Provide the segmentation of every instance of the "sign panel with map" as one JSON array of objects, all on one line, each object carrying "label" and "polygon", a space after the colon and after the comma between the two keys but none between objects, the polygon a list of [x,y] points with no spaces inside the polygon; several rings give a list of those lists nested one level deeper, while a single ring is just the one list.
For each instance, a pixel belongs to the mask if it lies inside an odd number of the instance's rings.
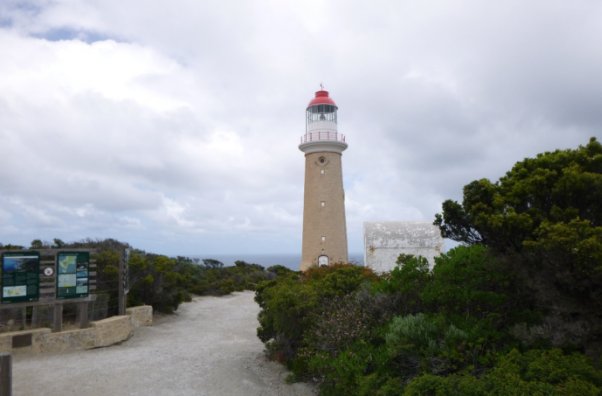
[{"label": "sign panel with map", "polygon": [[2,256],[2,303],[35,301],[39,299],[39,275],[40,257],[38,252],[5,252]]},{"label": "sign panel with map", "polygon": [[57,254],[57,275],[56,279],[57,285],[57,298],[75,298],[88,296],[89,290],[89,252],[61,252]]}]

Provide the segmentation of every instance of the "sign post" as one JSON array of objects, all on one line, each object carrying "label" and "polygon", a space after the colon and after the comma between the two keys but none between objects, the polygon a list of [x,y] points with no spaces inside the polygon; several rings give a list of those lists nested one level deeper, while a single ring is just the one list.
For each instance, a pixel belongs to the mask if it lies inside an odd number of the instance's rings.
[{"label": "sign post", "polygon": [[12,396],[12,359],[10,354],[6,353],[0,353],[0,396]]}]

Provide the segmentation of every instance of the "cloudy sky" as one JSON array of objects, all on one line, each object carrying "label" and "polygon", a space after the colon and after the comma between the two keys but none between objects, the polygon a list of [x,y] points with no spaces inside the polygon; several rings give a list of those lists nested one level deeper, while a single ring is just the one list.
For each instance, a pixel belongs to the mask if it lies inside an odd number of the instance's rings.
[{"label": "cloudy sky", "polygon": [[339,131],[346,135],[349,146],[343,157],[350,252],[362,252],[362,222],[373,220],[432,220],[445,198],[460,199],[463,185],[481,177],[497,180],[517,161],[540,152],[586,144],[590,136],[602,137],[602,3],[595,0],[549,1],[384,1],[92,0],[0,0],[0,242],[28,245],[32,239],[73,241],[88,238],[116,238],[148,251],[167,254],[252,253],[300,253],[301,239],[304,157],[297,147],[304,130],[304,109],[322,81],[339,106]]}]

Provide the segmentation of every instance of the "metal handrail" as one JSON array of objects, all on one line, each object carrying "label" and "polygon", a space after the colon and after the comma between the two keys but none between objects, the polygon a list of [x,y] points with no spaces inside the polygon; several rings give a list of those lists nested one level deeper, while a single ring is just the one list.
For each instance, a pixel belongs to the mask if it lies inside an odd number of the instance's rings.
[{"label": "metal handrail", "polygon": [[337,132],[327,131],[317,131],[315,132],[309,132],[302,136],[301,137],[301,144],[318,141],[335,141],[345,143],[345,135]]}]

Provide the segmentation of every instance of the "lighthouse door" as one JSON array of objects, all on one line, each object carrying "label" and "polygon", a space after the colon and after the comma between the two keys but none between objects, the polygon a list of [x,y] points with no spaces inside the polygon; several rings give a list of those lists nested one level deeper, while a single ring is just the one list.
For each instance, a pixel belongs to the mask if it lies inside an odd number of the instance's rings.
[{"label": "lighthouse door", "polygon": [[322,255],[318,257],[318,265],[321,266],[328,266],[329,264],[329,260],[328,256],[324,255]]}]

